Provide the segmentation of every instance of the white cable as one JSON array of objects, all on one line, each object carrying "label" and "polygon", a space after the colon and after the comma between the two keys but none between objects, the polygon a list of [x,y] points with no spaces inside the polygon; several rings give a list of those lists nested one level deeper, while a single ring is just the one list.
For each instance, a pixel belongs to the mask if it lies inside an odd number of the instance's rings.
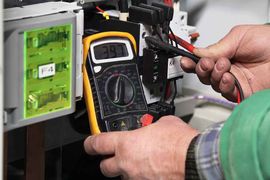
[{"label": "white cable", "polygon": [[127,21],[128,16],[129,18],[129,13],[124,13],[120,12],[119,16],[119,20],[123,21]]}]

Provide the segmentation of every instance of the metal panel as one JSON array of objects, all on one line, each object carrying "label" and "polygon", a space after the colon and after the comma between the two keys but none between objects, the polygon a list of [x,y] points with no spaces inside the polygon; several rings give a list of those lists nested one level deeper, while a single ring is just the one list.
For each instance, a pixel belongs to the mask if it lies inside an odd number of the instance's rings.
[{"label": "metal panel", "polygon": [[[3,15],[4,14],[0,13],[0,123],[1,121],[0,126],[0,162],[4,162],[3,159],[3,151],[4,147],[3,140],[4,140],[3,125],[4,120],[3,115],[3,79],[3,28]],[[6,176],[4,178],[6,177],[7,174],[6,169],[3,168],[4,163],[0,163],[0,177],[3,177],[3,173]],[[0,4],[0,10],[4,9],[3,8],[3,6],[1,2]],[[2,172],[5,170],[5,173]]]},{"label": "metal panel", "polygon": [[[6,37],[5,42],[5,86],[5,109],[8,115],[6,130],[14,129],[14,128],[42,121],[67,114],[74,112],[75,106],[75,88],[76,74],[75,70],[76,66],[76,14],[72,12],[62,13],[38,17],[5,22],[5,33]],[[25,104],[23,99],[24,95],[24,79],[22,78],[26,72],[24,72],[24,63],[25,59],[24,56],[26,53],[24,52],[25,46],[24,40],[25,36],[25,32],[32,32],[32,30],[45,28],[56,27],[68,24],[72,24],[72,36],[71,34],[72,41],[71,54],[72,52],[71,61],[72,65],[71,66],[72,71],[71,80],[71,107],[67,109],[61,109],[57,111],[44,115],[28,118],[24,118],[23,113]],[[51,35],[53,36],[48,36],[49,39],[54,38],[58,38],[60,37]],[[41,38],[45,44],[44,38]],[[43,54],[42,58],[46,58]]]}]

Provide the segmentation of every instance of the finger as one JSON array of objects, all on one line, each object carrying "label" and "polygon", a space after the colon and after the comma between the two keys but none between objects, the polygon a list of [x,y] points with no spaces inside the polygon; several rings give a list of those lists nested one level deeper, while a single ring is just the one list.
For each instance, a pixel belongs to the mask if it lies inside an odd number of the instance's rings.
[{"label": "finger", "polygon": [[191,59],[184,57],[183,56],[180,60],[180,63],[181,67],[185,72],[190,73],[194,73],[195,71],[196,63],[191,60]]},{"label": "finger", "polygon": [[100,166],[100,167],[102,174],[108,177],[115,177],[121,175],[121,171],[119,167],[115,157],[110,157],[112,158],[105,159],[101,161]]},{"label": "finger", "polygon": [[211,84],[214,90],[217,90],[215,91],[220,92],[220,87],[219,89],[220,83],[220,82],[224,73],[229,72],[231,65],[230,61],[226,58],[219,58],[215,65],[211,74],[211,79],[210,77]]},{"label": "finger", "polygon": [[234,87],[233,93],[227,94],[222,94],[222,96],[228,100],[233,102],[237,102],[237,93],[238,91],[236,87]]},{"label": "finger", "polygon": [[194,54],[199,57],[215,57],[226,56],[226,58],[228,54],[230,54],[232,48],[229,44],[231,44],[232,43],[228,43],[225,39],[226,39],[226,36],[218,42],[209,46],[205,48],[195,48],[193,51]]},{"label": "finger", "polygon": [[245,34],[245,32],[251,27],[249,26],[243,25],[241,26],[237,26],[233,28],[232,29],[227,35],[218,42],[206,48],[195,48],[193,51],[194,54],[200,57],[218,57],[222,56],[226,57],[230,59],[234,56],[235,52],[236,52],[242,38]]},{"label": "finger", "polygon": [[209,85],[210,83],[210,76],[213,70],[215,64],[213,59],[207,58],[202,58],[197,65],[195,69],[196,73],[197,73],[198,77],[203,84]]},{"label": "finger", "polygon": [[160,123],[166,123],[167,125],[168,121],[171,125],[173,122],[182,122],[180,118],[173,115],[165,115],[167,116],[163,116],[157,121]]},{"label": "finger", "polygon": [[84,146],[86,153],[94,155],[96,154],[109,155],[114,154],[115,150],[115,146],[116,147],[120,137],[120,132],[112,132],[108,133],[102,133],[98,135],[90,136],[84,141]]},{"label": "finger", "polygon": [[225,98],[231,101],[236,101],[237,97],[237,89],[235,85],[235,79],[233,75],[231,73],[227,72],[225,73],[224,73],[221,80],[220,85],[219,87],[222,94]]},{"label": "finger", "polygon": [[232,96],[235,86],[235,79],[231,73],[227,72],[222,75],[222,79],[221,79],[219,87],[222,93],[225,94],[231,94]]}]

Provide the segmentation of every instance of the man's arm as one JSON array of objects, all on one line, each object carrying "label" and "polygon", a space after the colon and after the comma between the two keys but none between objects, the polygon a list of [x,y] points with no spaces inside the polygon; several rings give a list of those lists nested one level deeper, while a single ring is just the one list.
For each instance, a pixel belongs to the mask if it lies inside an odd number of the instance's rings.
[{"label": "man's arm", "polygon": [[[270,132],[270,90],[265,90],[256,93],[244,101],[238,106],[235,109],[227,121],[215,124],[201,133],[196,140],[194,148],[194,154],[198,176],[187,176],[186,179],[197,179],[197,178],[210,180],[229,179],[270,179],[270,146],[269,142]],[[190,170],[186,168],[186,176]],[[189,158],[187,158],[186,164],[189,163]]]},{"label": "man's arm", "polygon": [[220,146],[219,144],[221,165],[226,179],[245,179],[249,180],[257,179],[261,180],[266,179],[270,179],[270,145],[269,141],[270,133],[270,90],[265,90],[256,93],[241,103],[233,112],[222,128],[220,135]]}]

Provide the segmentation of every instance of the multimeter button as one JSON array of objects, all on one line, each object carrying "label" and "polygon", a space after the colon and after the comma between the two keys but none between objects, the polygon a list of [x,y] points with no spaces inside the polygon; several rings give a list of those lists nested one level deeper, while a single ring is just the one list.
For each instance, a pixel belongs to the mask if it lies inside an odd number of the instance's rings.
[{"label": "multimeter button", "polygon": [[120,75],[116,75],[118,76],[113,76],[110,78],[109,79],[106,88],[107,95],[109,98],[114,104],[123,106],[127,105],[133,100],[134,96],[134,88],[132,84],[128,78],[124,76]]},{"label": "multimeter button", "polygon": [[102,67],[100,66],[94,66],[94,72],[96,73],[100,72]]},{"label": "multimeter button", "polygon": [[153,116],[149,114],[146,114],[142,116],[140,122],[141,120],[142,126],[142,127],[152,124],[154,117]]}]

